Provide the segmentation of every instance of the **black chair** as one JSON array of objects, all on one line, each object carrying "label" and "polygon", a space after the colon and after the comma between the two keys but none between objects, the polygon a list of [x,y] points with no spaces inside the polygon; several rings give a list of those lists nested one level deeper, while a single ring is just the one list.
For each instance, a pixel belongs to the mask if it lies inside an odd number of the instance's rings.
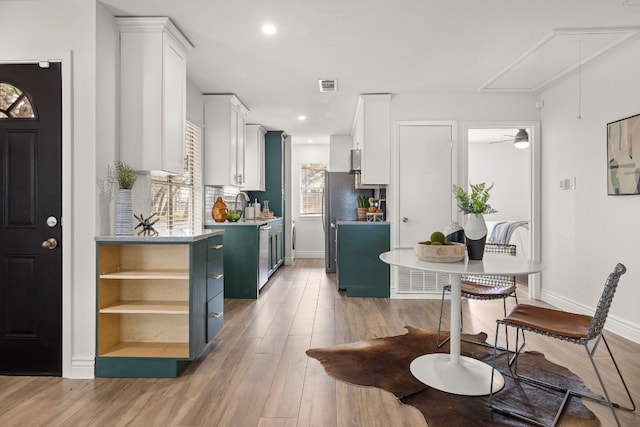
[{"label": "black chair", "polygon": [[[494,275],[463,275],[461,279],[461,296],[465,298],[479,300],[493,300],[502,299],[503,303],[504,317],[507,313],[506,308],[506,298],[513,297],[518,304],[516,293],[516,280],[515,276]],[[516,246],[509,244],[486,243],[485,248],[485,253],[495,253],[516,256]],[[451,286],[447,285],[443,287],[439,322],[437,334],[437,347],[439,348],[449,340],[449,337],[440,342],[441,328],[445,296],[447,292],[451,293]],[[476,343],[481,344],[486,345],[483,343]]]},{"label": "black chair", "polygon": [[[618,262],[613,272],[608,275],[603,292],[593,316],[578,314],[547,308],[523,304],[516,306],[510,314],[501,320],[497,320],[496,331],[496,347],[498,340],[498,334],[501,326],[516,328],[516,348],[518,348],[518,331],[526,331],[580,345],[584,347],[604,394],[604,399],[565,389],[557,385],[517,374],[517,361],[521,349],[517,349],[514,358],[514,362],[509,368],[515,379],[538,385],[547,389],[561,391],[565,393],[564,399],[551,426],[555,426],[559,419],[571,395],[590,399],[605,404],[610,407],[616,422],[620,426],[615,408],[634,411],[636,407],[625,381],[603,334],[604,325],[621,275],[626,272],[626,267]],[[631,403],[631,407],[625,407],[611,401],[610,397],[594,359],[593,355],[601,339],[605,346]],[[546,425],[529,415],[518,413],[494,406],[493,401],[493,390],[491,390],[489,404],[492,409],[538,425]],[[497,348],[493,352],[493,359],[492,382],[495,368]]]}]

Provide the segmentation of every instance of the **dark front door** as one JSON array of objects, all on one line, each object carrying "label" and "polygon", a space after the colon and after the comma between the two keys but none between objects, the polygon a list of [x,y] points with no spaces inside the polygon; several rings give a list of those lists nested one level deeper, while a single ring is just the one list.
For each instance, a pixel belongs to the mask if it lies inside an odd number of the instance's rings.
[{"label": "dark front door", "polygon": [[0,186],[2,190],[0,202],[0,374],[25,375],[62,375],[62,283],[61,216],[62,212],[61,73],[60,63],[44,64],[0,64]]}]

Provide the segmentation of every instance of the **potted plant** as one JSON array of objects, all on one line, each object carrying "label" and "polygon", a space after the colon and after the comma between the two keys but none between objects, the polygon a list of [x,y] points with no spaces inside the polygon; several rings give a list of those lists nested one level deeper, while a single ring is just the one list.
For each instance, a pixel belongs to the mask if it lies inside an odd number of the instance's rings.
[{"label": "potted plant", "polygon": [[487,227],[483,215],[497,212],[488,202],[493,184],[487,187],[485,182],[477,184],[470,184],[471,189],[470,193],[455,184],[453,186],[453,192],[459,210],[468,216],[465,226],[464,231],[468,255],[470,260],[482,260],[487,234]]},{"label": "potted plant", "polygon": [[134,171],[130,166],[123,162],[119,161],[115,163],[115,169],[116,179],[118,183],[119,189],[132,189],[137,177]]},{"label": "potted plant", "polygon": [[368,201],[366,196],[362,195],[358,195],[357,220],[362,221],[366,220],[366,215],[368,207]]},{"label": "potted plant", "polygon": [[118,191],[116,201],[115,226],[115,235],[134,235],[133,221],[134,215],[133,216],[132,188],[137,178],[136,174],[132,168],[124,162],[119,161],[115,163],[115,179],[118,184]]}]

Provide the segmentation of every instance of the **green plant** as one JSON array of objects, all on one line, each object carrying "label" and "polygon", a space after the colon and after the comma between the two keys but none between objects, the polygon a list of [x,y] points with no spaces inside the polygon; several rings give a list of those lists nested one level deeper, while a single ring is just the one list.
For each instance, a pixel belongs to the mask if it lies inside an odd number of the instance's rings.
[{"label": "green plant", "polygon": [[454,184],[453,187],[453,193],[457,203],[458,209],[465,214],[488,214],[498,212],[487,203],[490,196],[489,192],[492,188],[493,184],[488,188],[484,182],[477,184],[470,184],[471,190],[471,194],[467,193],[464,189]]},{"label": "green plant", "polygon": [[368,200],[366,196],[362,195],[358,195],[358,207],[361,208],[367,208],[368,206]]},{"label": "green plant", "polygon": [[120,189],[131,189],[136,181],[137,177],[134,171],[130,166],[123,162],[119,161],[115,163],[115,173],[117,182]]}]

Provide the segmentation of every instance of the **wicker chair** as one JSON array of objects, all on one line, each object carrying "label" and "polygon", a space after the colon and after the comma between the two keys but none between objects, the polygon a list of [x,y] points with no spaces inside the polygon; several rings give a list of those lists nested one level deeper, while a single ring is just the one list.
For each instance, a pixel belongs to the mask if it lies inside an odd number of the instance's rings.
[{"label": "wicker chair", "polygon": [[[512,312],[502,320],[497,320],[496,331],[496,346],[498,341],[498,333],[501,325],[516,328],[516,331],[526,331],[584,346],[604,394],[604,399],[584,394],[533,378],[522,376],[517,373],[517,358],[520,353],[520,348],[516,351],[514,362],[509,368],[514,378],[553,390],[565,392],[564,399],[551,426],[555,426],[559,419],[568,400],[571,395],[590,399],[605,404],[610,407],[618,427],[621,426],[614,408],[619,408],[634,411],[636,407],[623,377],[603,334],[604,325],[621,275],[626,272],[626,267],[618,262],[613,272],[609,274],[601,297],[599,301],[594,315],[590,316],[524,304],[516,306]],[[593,356],[601,339],[603,342],[627,394],[631,406],[625,407],[611,401],[611,400]],[[493,399],[493,393],[490,393],[490,407],[494,410],[510,415],[537,425],[546,426],[529,415],[517,413],[494,406]],[[492,379],[495,368],[497,349],[494,349]],[[518,345],[518,336],[516,332],[516,349]],[[593,342],[591,349],[588,347]]]},{"label": "wicker chair", "polygon": [[[461,279],[461,296],[468,299],[485,300],[492,300],[503,299],[503,305],[504,317],[507,313],[506,308],[506,298],[513,297],[518,304],[516,293],[516,280],[515,276],[494,275],[463,275]],[[516,246],[509,244],[486,243],[485,248],[485,253],[494,253],[516,256]],[[449,340],[449,336],[440,342],[441,327],[442,323],[445,294],[451,291],[451,286],[447,285],[443,287],[440,314],[437,336],[437,347],[439,348]]]}]

